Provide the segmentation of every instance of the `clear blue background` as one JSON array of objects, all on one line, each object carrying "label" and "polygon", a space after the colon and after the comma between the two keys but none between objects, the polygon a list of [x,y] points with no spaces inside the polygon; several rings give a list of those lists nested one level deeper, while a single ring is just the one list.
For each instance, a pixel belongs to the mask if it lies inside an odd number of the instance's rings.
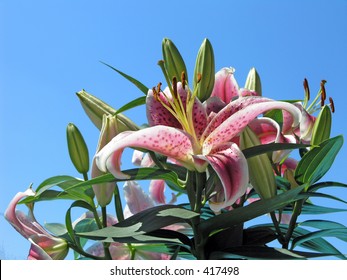
[{"label": "clear blue background", "polygon": [[[9,202],[17,192],[26,190],[31,182],[36,187],[46,178],[61,174],[79,176],[70,162],[67,151],[65,129],[69,122],[75,123],[83,133],[93,156],[98,138],[98,131],[89,121],[81,107],[75,93],[83,88],[117,108],[131,100],[142,95],[135,87],[99,62],[104,61],[135,77],[151,88],[163,79],[157,62],[161,57],[161,42],[164,37],[171,38],[180,50],[186,62],[189,74],[192,75],[196,54],[203,39],[207,36],[213,44],[217,70],[225,66],[235,66],[237,80],[242,87],[249,69],[255,66],[262,77],[263,95],[276,99],[300,99],[303,95],[302,81],[305,77],[309,80],[312,96],[318,91],[321,79],[327,80],[326,88],[328,95],[334,98],[336,109],[334,116],[332,135],[345,134],[347,58],[347,1],[340,0],[318,1],[268,1],[217,1],[100,1],[64,0],[38,1],[0,0],[0,175],[0,214],[4,212]],[[0,258],[15,259],[25,259],[28,253],[29,243],[23,238],[0,215]],[[37,206],[37,217],[40,222],[63,222],[67,203],[42,203]],[[346,169],[347,149],[344,145],[326,179],[347,182]],[[146,122],[143,108],[128,111],[129,116],[138,124]],[[346,224],[346,213],[316,218],[332,219]],[[347,200],[347,193],[335,189],[333,193]]]}]

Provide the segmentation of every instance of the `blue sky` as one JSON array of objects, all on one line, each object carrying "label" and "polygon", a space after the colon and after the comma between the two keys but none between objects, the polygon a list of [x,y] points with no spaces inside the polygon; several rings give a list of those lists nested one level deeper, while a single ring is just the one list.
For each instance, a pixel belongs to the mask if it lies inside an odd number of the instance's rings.
[{"label": "blue sky", "polygon": [[[135,77],[151,88],[163,79],[157,62],[161,57],[161,42],[164,37],[172,38],[187,63],[188,74],[192,75],[197,52],[203,39],[207,37],[213,43],[217,70],[225,66],[236,67],[236,78],[242,87],[250,67],[256,67],[262,79],[263,95],[276,99],[298,99],[303,97],[302,81],[306,77],[310,83],[311,93],[317,93],[321,79],[327,80],[326,88],[328,95],[334,98],[336,109],[334,116],[332,135],[345,134],[346,128],[345,117],[347,58],[347,1],[340,0],[318,1],[269,1],[225,1],[103,1],[62,0],[40,1],[0,0],[0,126],[1,180],[0,213],[4,212],[11,198],[19,191],[24,191],[32,182],[36,188],[45,178],[61,174],[79,176],[68,159],[65,130],[69,122],[75,123],[84,135],[92,155],[96,147],[99,132],[89,121],[81,107],[75,93],[83,88],[117,108],[142,94],[136,88],[114,72],[99,62],[104,61]],[[29,243],[23,238],[0,216],[0,258],[25,259],[28,253]],[[37,208],[37,218],[42,222],[63,222],[66,205],[41,203]],[[347,182],[346,169],[347,148],[345,144],[336,160],[333,168],[324,179]],[[146,122],[143,108],[127,112],[138,125]],[[331,218],[346,224],[346,213]],[[347,199],[346,193],[336,190],[334,194]]]}]

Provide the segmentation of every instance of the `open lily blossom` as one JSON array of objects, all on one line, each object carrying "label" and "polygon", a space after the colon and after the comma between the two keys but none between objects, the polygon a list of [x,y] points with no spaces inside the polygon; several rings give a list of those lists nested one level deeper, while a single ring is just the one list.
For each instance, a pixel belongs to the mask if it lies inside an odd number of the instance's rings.
[{"label": "open lily blossom", "polygon": [[[153,77],[151,83],[158,85],[150,89],[136,79],[111,66],[105,64],[139,88],[141,96],[126,104],[117,104],[118,110],[84,90],[77,94],[83,108],[93,124],[101,131],[95,137],[99,139],[97,147],[91,147],[96,153],[89,163],[89,150],[80,130],[72,122],[67,125],[67,142],[70,159],[82,178],[66,175],[53,176],[40,183],[36,190],[30,189],[14,196],[5,214],[8,222],[31,243],[28,259],[64,259],[72,250],[74,259],[120,260],[147,259],[169,260],[174,259],[290,259],[331,258],[346,259],[347,252],[331,243],[327,237],[335,237],[346,243],[347,225],[324,219],[322,213],[344,212],[346,208],[331,207],[314,202],[310,198],[321,198],[345,205],[347,201],[324,192],[331,187],[347,188],[345,183],[324,180],[343,144],[343,135],[331,136],[333,115],[335,108],[331,97],[327,100],[324,79],[315,98],[311,102],[308,81],[304,78],[304,99],[289,100],[284,96],[281,101],[270,98],[271,94],[262,90],[260,77],[255,67],[250,70],[243,87],[237,82],[234,67],[223,68],[216,72],[212,44],[205,38],[198,51],[193,77],[189,77],[186,65],[178,49],[170,39],[165,38],[162,43],[162,59],[158,63],[165,77]],[[44,229],[34,218],[34,205],[43,201],[50,203],[64,199],[72,203],[62,216],[65,223],[47,222]],[[140,126],[126,117],[126,111],[138,106],[145,106],[147,123]],[[16,211],[17,204],[26,204],[29,208],[29,215]],[[73,222],[72,216],[76,208],[82,209],[85,214]],[[133,158],[126,159],[124,149],[133,149]],[[320,219],[305,220],[305,215],[318,214]],[[125,169],[121,163],[132,163],[135,168]],[[263,217],[268,222],[258,224],[258,217]]]},{"label": "open lily blossom", "polygon": [[[181,82],[174,85],[175,92],[171,95],[168,87],[162,92],[158,88],[148,91],[146,106],[149,123],[151,127],[133,132],[124,132],[110,141],[95,157],[98,167],[105,172],[109,171],[119,178],[128,177],[120,171],[120,161],[122,152],[125,147],[133,147],[147,149],[175,159],[188,169],[204,173],[209,163],[221,179],[223,186],[224,198],[216,204],[216,202],[211,202],[211,208],[217,212],[224,208],[233,204],[240,196],[244,194],[248,183],[248,171],[246,159],[237,145],[233,144],[233,139],[239,135],[241,131],[259,115],[273,109],[287,110],[293,117],[293,126],[298,125],[300,118],[300,111],[293,105],[288,103],[275,101],[260,97],[242,97],[228,104],[208,121],[206,108],[188,88],[183,89]],[[209,106],[213,106],[213,102],[209,102]]]}]

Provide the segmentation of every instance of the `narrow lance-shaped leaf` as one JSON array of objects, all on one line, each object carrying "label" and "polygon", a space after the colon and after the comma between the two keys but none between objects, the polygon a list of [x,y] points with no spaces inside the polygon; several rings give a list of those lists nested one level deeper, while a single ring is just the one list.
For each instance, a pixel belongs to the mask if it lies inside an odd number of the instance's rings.
[{"label": "narrow lance-shaped leaf", "polygon": [[149,88],[144,85],[140,82],[134,78],[126,74],[110,65],[106,63],[102,62],[100,62],[107,66],[121,75],[133,84],[139,89],[146,95],[147,95],[148,91]]},{"label": "narrow lance-shaped leaf", "polygon": [[316,182],[323,177],[330,168],[343,144],[344,140],[342,135],[323,141],[318,147],[315,147],[305,154],[298,164],[298,165],[295,171],[295,177],[298,182],[312,184]]}]

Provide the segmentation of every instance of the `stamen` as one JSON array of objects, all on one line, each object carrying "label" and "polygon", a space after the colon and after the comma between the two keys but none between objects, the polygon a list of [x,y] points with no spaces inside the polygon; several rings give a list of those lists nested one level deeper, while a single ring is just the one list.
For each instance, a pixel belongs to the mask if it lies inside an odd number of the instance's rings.
[{"label": "stamen", "polygon": [[332,97],[329,97],[330,105],[332,112],[333,114],[335,112],[335,108],[334,103]]},{"label": "stamen", "polygon": [[178,93],[177,88],[177,78],[175,77],[174,76],[172,82],[173,92],[174,98],[177,98]]},{"label": "stamen", "polygon": [[307,101],[310,100],[310,92],[308,82],[306,78],[305,77],[303,84],[305,92],[307,96]]},{"label": "stamen", "polygon": [[324,102],[326,99],[326,95],[325,86],[326,80],[322,80],[321,83],[321,96],[322,96],[321,98]]},{"label": "stamen", "polygon": [[185,89],[186,82],[186,78],[185,73],[186,72],[182,71],[181,76],[181,80],[183,89]]},{"label": "stamen", "polygon": [[321,94],[321,107],[323,107],[325,103],[325,100],[323,94]]}]

